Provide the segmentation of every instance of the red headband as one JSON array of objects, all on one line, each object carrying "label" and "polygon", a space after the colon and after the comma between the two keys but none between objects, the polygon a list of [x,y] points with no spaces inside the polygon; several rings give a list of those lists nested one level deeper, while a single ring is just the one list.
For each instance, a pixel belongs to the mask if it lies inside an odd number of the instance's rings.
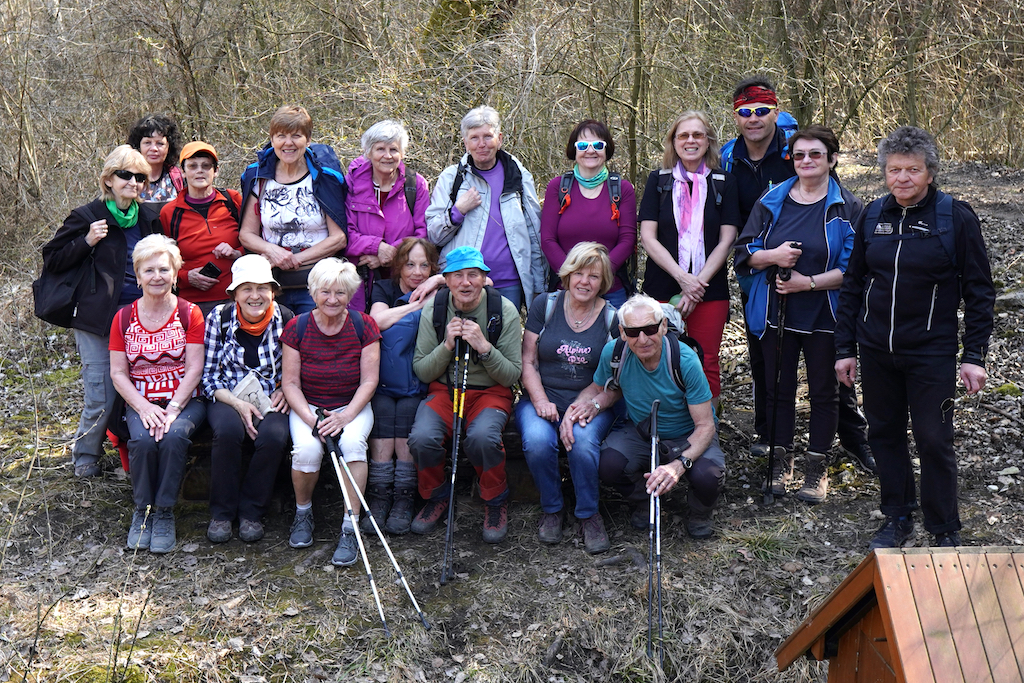
[{"label": "red headband", "polygon": [[775,92],[769,88],[757,85],[751,85],[743,90],[741,94],[734,99],[734,109],[754,103],[762,103],[777,106],[778,102],[777,97]]}]

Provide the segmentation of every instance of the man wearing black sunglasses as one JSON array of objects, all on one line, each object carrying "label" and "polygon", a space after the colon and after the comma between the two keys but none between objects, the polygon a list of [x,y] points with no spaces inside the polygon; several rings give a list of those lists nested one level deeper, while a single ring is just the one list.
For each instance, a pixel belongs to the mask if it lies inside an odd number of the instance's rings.
[{"label": "man wearing black sunglasses", "polygon": [[[635,506],[630,521],[635,528],[645,529],[648,525],[648,496],[668,494],[684,475],[689,483],[687,500],[690,514],[686,529],[693,538],[706,538],[712,535],[712,512],[725,471],[724,454],[719,445],[711,401],[712,395],[700,360],[693,350],[668,332],[668,325],[661,304],[649,296],[638,294],[628,299],[619,310],[619,329],[625,338],[628,349],[621,357],[621,369],[616,378],[611,366],[615,339],[605,346],[592,384],[583,391],[565,413],[560,430],[562,442],[570,449],[573,442],[573,423],[584,427],[601,411],[609,409],[621,398],[625,400],[629,420],[624,427],[610,432],[601,447],[599,473],[602,481],[613,486]],[[662,400],[658,416],[658,434],[661,440],[661,465],[649,473],[651,447],[648,418],[654,399]],[[679,344],[679,369],[684,390],[674,378],[670,343]]]}]

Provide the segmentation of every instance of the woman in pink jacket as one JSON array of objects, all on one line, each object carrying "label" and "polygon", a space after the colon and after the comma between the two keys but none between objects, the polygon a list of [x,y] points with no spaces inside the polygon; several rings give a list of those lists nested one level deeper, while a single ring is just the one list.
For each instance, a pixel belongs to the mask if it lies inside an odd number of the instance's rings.
[{"label": "woman in pink jacket", "polygon": [[425,212],[430,200],[427,181],[420,174],[408,175],[403,160],[408,141],[408,133],[402,124],[392,120],[385,120],[372,125],[360,138],[363,154],[350,164],[346,181],[350,185],[347,200],[348,240],[347,258],[357,265],[364,285],[353,294],[349,308],[365,312],[374,278],[390,278],[390,265],[402,240],[408,237],[427,238]]}]

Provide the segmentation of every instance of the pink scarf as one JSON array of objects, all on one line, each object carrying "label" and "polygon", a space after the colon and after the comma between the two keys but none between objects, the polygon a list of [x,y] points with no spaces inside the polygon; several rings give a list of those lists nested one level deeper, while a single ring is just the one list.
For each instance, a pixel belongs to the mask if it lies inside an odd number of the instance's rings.
[{"label": "pink scarf", "polygon": [[678,233],[678,263],[686,272],[696,275],[704,268],[706,258],[703,225],[705,204],[708,190],[707,177],[709,170],[703,160],[695,173],[689,173],[678,161],[673,170],[673,207]]}]

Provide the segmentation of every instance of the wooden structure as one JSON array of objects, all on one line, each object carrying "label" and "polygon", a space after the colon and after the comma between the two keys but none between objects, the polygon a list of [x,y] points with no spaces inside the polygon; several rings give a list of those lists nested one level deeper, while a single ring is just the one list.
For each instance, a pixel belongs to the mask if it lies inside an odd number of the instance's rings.
[{"label": "wooden structure", "polygon": [[829,660],[828,683],[1024,683],[1024,548],[990,547],[887,549],[873,551],[775,652],[780,672],[804,655],[815,660]]}]

